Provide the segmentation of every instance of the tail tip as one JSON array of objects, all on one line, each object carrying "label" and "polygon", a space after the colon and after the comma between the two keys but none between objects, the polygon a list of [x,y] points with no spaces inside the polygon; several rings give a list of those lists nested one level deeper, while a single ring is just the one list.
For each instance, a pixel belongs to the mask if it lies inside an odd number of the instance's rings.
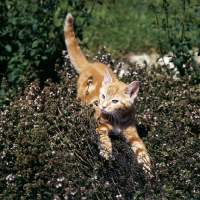
[{"label": "tail tip", "polygon": [[66,17],[66,23],[68,23],[70,25],[74,24],[73,23],[73,17],[71,13],[68,13]]}]

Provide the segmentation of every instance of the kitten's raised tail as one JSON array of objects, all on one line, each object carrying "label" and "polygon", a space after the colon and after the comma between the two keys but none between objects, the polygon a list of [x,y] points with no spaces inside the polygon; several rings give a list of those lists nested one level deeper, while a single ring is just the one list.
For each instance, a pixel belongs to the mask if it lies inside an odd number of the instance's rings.
[{"label": "kitten's raised tail", "polygon": [[68,13],[65,20],[64,29],[65,41],[69,56],[71,61],[75,68],[78,73],[82,73],[81,72],[85,67],[87,67],[88,62],[81,50],[76,40],[73,27],[73,16],[69,13]]}]

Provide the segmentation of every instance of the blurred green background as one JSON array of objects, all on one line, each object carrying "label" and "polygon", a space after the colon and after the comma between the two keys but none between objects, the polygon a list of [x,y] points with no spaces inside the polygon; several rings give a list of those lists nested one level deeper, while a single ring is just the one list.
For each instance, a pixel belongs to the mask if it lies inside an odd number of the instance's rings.
[{"label": "blurred green background", "polygon": [[[150,0],[148,1],[144,0],[140,1],[139,0],[133,1],[129,0],[117,1],[108,1],[104,0],[102,5],[95,6],[90,23],[91,25],[84,29],[84,40],[88,46],[88,54],[95,55],[96,51],[103,45],[105,45],[112,56],[122,56],[130,52],[137,54],[145,52],[149,54],[152,50],[156,50],[158,41],[158,31],[163,41],[163,48],[167,48],[168,44],[167,26],[165,30],[164,26],[166,23],[166,12],[163,8],[163,0],[158,0],[154,1]],[[192,26],[191,28],[186,30],[186,36],[191,38],[191,44],[195,47],[199,47],[200,25],[199,0],[192,0],[189,4],[185,3],[188,20],[190,17],[192,21],[188,21],[186,22]],[[174,18],[179,18],[180,21],[184,20],[183,11],[183,0],[171,0],[169,7],[170,12],[169,15],[169,28],[171,32],[176,31],[176,36],[181,35],[181,22],[175,25]],[[156,24],[156,14],[158,15],[159,25],[160,25],[159,30]],[[152,8],[152,3],[155,7],[155,9]]]},{"label": "blurred green background", "polygon": [[152,23],[154,19],[154,14],[149,8],[149,3],[146,1],[137,1],[125,0],[123,1],[117,1],[113,4],[112,2],[108,3],[104,3],[100,6],[95,7],[93,14],[94,17],[91,22],[92,25],[85,29],[84,34],[84,38],[88,45],[88,54],[94,54],[99,49],[101,45],[105,45],[110,53],[114,56],[122,55],[128,53],[132,51],[136,53],[149,52],[152,48],[156,48],[156,30],[152,30]]},{"label": "blurred green background", "polygon": [[[6,0],[0,2],[0,21],[1,25],[0,32],[0,79],[5,76],[10,87],[11,92],[14,96],[17,92],[16,88],[20,86],[24,77],[24,72],[28,70],[29,75],[32,79],[39,78],[42,86],[44,80],[50,77],[55,81],[59,81],[54,71],[54,65],[62,63],[62,51],[66,49],[64,42],[63,29],[63,24],[65,17],[68,12],[72,13],[75,19],[75,32],[79,43],[84,52],[88,54],[91,58],[100,50],[101,46],[106,46],[112,57],[116,59],[121,59],[130,52],[137,54],[145,52],[149,53],[157,51],[163,55],[173,49],[176,63],[182,64],[193,56],[187,53],[194,47],[199,48],[200,40],[200,0],[195,0],[191,1],[187,0],[155,0],[157,1],[149,0],[125,0],[121,1],[117,0],[52,0],[48,1],[36,0]],[[6,94],[1,84],[0,93],[0,100]],[[180,59],[175,55],[181,56],[183,51],[186,56]]]}]

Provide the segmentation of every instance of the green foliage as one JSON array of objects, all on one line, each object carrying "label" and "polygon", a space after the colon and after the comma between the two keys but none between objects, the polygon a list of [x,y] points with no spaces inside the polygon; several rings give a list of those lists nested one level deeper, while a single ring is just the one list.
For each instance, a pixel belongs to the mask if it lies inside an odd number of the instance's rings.
[{"label": "green foliage", "polygon": [[[199,56],[200,42],[199,27],[200,9],[199,5],[200,1],[198,0],[197,1],[181,0],[175,1],[163,0],[161,5],[153,3],[152,2],[151,7],[155,13],[156,19],[154,23],[153,23],[158,32],[158,41],[157,41],[161,57],[170,52],[172,52],[171,58],[171,62],[176,66],[181,76],[188,74],[192,74],[199,83],[200,79],[200,68],[194,58],[195,54]],[[195,52],[194,48],[198,48]]]},{"label": "green foliage", "polygon": [[[161,56],[170,51],[173,52],[172,60],[182,74],[190,73],[199,81],[199,69],[193,59],[194,55],[189,51],[194,47],[199,47],[199,34],[198,30],[199,18],[199,8],[198,4],[199,0],[191,1],[165,1],[158,0],[151,4],[151,1],[134,1],[130,0],[118,1],[108,1],[78,0],[74,1],[70,0],[61,0],[41,1],[33,0],[29,1],[21,0],[7,0],[0,3],[0,20],[1,24],[0,35],[0,79],[5,76],[14,97],[17,93],[17,88],[21,83],[24,78],[23,73],[29,65],[29,76],[33,80],[37,77],[40,77],[42,86],[45,79],[51,77],[54,82],[58,80],[53,70],[55,62],[61,64],[61,52],[65,47],[63,36],[63,21],[67,12],[72,12],[75,19],[75,32],[81,46],[88,48],[86,51],[91,56],[102,45],[107,46],[109,52],[116,56],[122,56],[130,52],[149,52],[156,47],[156,42],[158,40]],[[151,22],[156,13],[157,19],[154,24],[158,31],[159,37],[156,36],[156,29],[152,29]],[[1,84],[0,91],[0,106],[5,93]],[[150,4],[154,7],[154,12],[147,6]],[[182,66],[183,63],[187,65],[184,69]],[[163,1],[163,5],[159,6]]]},{"label": "green foliage", "polygon": [[[71,12],[75,15],[73,16],[81,19],[76,24],[77,37],[82,38],[83,27],[86,22],[89,26],[89,21],[92,16],[91,15],[93,9],[96,4],[101,3],[101,1],[96,2],[91,0],[90,1],[80,0],[74,1],[68,0],[57,0],[43,1],[33,0],[29,1],[21,0],[7,0],[0,3],[0,19],[1,23],[0,36],[0,63],[1,67],[0,76],[0,80],[4,75],[7,79],[7,82],[13,91],[13,95],[16,95],[17,91],[16,89],[21,83],[25,69],[29,66],[29,77],[34,79],[38,76],[41,80],[41,84],[46,78],[51,77],[55,80],[56,79],[53,69],[55,63],[60,63],[62,57],[61,52],[65,47],[63,35],[63,28],[62,24],[67,12]],[[2,99],[5,92],[1,86],[0,91],[0,99]]]},{"label": "green foliage", "polygon": [[114,1],[114,4],[110,3],[111,4],[105,3],[108,1],[103,1],[101,8],[97,7],[94,8],[93,18],[91,20],[92,26],[87,27],[87,30],[84,31],[84,39],[88,45],[88,49],[87,54],[95,56],[94,53],[98,49],[103,45],[105,45],[110,53],[114,56],[122,56],[125,54],[132,52],[136,53],[143,52],[150,52],[152,48],[156,48],[155,41],[155,37],[156,31],[151,29],[151,23],[150,19],[154,17],[153,13],[148,9],[148,4],[145,0],[141,1],[124,0],[122,1]]},{"label": "green foliage", "polygon": [[[200,110],[200,87],[194,84],[193,76],[187,76],[179,80],[174,80],[162,67],[149,69],[145,66],[130,66],[127,73],[121,79],[128,83],[134,80],[140,80],[140,92],[136,103],[138,130],[147,146],[152,162],[152,169],[155,177],[150,179],[145,175],[130,148],[122,136],[111,136],[115,160],[105,161],[99,156],[98,143],[98,136],[95,132],[95,122],[93,118],[93,110],[90,106],[82,105],[76,98],[76,83],[77,75],[70,68],[69,60],[65,59],[65,65],[56,65],[55,69],[60,79],[60,83],[54,83],[48,79],[43,89],[39,88],[39,80],[29,83],[27,78],[23,80],[24,87],[19,88],[18,96],[8,105],[4,105],[0,118],[0,154],[1,158],[0,167],[0,199],[7,199],[129,199],[198,199],[200,194],[199,181],[200,166],[199,145],[199,134],[200,126],[199,122]],[[110,64],[119,74],[120,64],[115,67],[110,54],[99,53],[94,60]],[[5,91],[9,90],[6,86],[6,81],[4,80]]]}]

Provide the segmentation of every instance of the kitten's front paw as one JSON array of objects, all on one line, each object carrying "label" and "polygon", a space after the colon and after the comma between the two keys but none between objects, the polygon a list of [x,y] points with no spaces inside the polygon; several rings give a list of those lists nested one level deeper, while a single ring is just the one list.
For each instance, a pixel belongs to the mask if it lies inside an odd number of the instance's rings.
[{"label": "kitten's front paw", "polygon": [[149,156],[143,153],[139,154],[137,158],[139,164],[140,162],[143,166],[143,170],[147,173],[150,178],[154,177],[153,176],[151,169],[151,166]]},{"label": "kitten's front paw", "polygon": [[153,178],[154,176],[151,169],[150,163],[142,163],[143,165],[143,169],[149,178]]},{"label": "kitten's front paw", "polygon": [[112,159],[113,159],[112,152],[106,149],[104,150],[105,149],[101,149],[100,152],[100,156],[104,157],[103,158],[107,160]]}]

